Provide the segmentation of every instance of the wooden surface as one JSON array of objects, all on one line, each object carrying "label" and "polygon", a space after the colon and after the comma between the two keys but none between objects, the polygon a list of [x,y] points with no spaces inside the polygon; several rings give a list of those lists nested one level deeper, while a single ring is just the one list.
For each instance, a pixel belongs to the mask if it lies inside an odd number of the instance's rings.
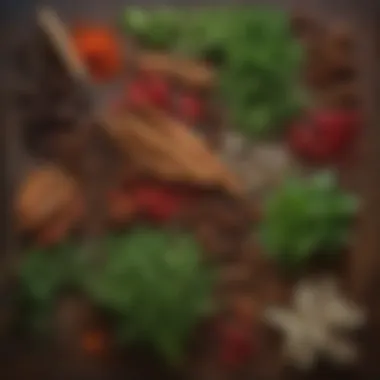
[{"label": "wooden surface", "polygon": [[360,54],[360,64],[362,71],[362,86],[364,101],[364,113],[366,121],[364,137],[359,149],[361,159],[356,172],[356,180],[360,194],[364,202],[363,217],[358,227],[356,245],[352,255],[351,268],[352,294],[358,299],[367,299],[370,312],[370,320],[364,341],[366,356],[363,361],[362,370],[363,375],[380,377],[380,364],[378,359],[380,355],[379,345],[380,333],[380,303],[375,295],[379,285],[380,263],[379,259],[380,243],[380,154],[379,146],[380,138],[380,95],[378,62],[380,57],[379,50],[379,32],[378,20],[380,13],[380,8],[378,4],[367,17],[358,21],[362,26],[362,50]]},{"label": "wooden surface", "polygon": [[[364,356],[360,367],[347,373],[340,373],[323,367],[312,376],[307,377],[290,374],[289,379],[355,379],[372,380],[380,377],[380,323],[380,302],[377,295],[380,283],[378,281],[380,242],[380,115],[379,71],[376,66],[379,61],[379,56],[375,48],[375,37],[380,34],[374,27],[375,12],[370,19],[362,9],[357,23],[363,27],[360,37],[363,50],[360,55],[360,66],[363,77],[362,88],[365,101],[366,126],[362,141],[358,144],[358,154],[359,160],[356,167],[349,169],[344,175],[344,181],[347,186],[356,189],[364,202],[363,212],[358,225],[355,249],[352,254],[348,270],[349,283],[352,293],[360,300],[365,300],[370,309],[370,323],[367,329],[360,338],[363,345]],[[51,371],[43,372],[43,366],[38,366],[42,373],[36,370],[35,363],[54,362],[49,360],[46,352],[32,355],[31,350],[27,350],[20,357],[19,347],[15,347],[15,356],[7,358],[8,367],[0,366],[0,377],[5,380],[11,379],[20,380],[28,378],[51,379]],[[100,16],[104,2],[97,1],[94,5],[82,0],[75,9],[66,9],[67,17],[71,18],[81,14],[85,16],[90,9],[94,17]],[[262,362],[267,366],[262,375],[263,379],[284,379],[289,377],[276,367],[275,354],[275,347],[268,347],[273,354],[272,358],[268,357]],[[114,17],[115,9],[119,9],[125,2],[114,1],[103,16],[107,15]],[[3,162],[10,159],[17,160],[14,156],[10,157],[8,150],[3,147],[3,152],[8,152],[3,157]],[[337,0],[334,4],[335,10],[347,3]],[[134,379],[147,378],[145,373],[139,377],[136,371]],[[5,132],[13,129],[12,124],[6,124]],[[94,177],[89,172],[89,189]],[[283,286],[270,280],[271,287]],[[3,187],[11,182],[9,176],[7,181],[3,180]],[[321,4],[312,2],[323,13]],[[3,213],[4,226],[9,219],[5,220],[7,216]],[[67,2],[58,8],[70,7]],[[101,378],[113,380],[113,377],[104,376]],[[10,345],[7,355],[13,353]],[[116,374],[115,379],[122,378],[120,374]],[[273,373],[267,372],[268,368],[273,369]],[[100,372],[91,380],[101,376]],[[15,368],[19,368],[19,373],[15,372]],[[24,362],[19,360],[25,356]],[[161,378],[168,379],[165,375]]]}]

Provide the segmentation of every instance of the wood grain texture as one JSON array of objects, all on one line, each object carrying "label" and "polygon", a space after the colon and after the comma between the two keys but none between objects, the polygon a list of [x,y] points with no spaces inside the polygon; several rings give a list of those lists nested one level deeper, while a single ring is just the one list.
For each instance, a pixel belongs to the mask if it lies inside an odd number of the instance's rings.
[{"label": "wood grain texture", "polygon": [[[380,307],[377,294],[370,296],[371,284],[376,291],[379,285],[376,281],[379,264],[377,257],[380,250],[380,152],[380,122],[379,118],[380,102],[377,62],[375,36],[380,34],[370,27],[372,19],[366,17],[363,1],[358,4],[355,12],[353,2],[339,0],[326,2],[310,1],[303,1],[303,6],[314,8],[321,14],[332,16],[340,12],[358,17],[357,22],[363,26],[363,34],[359,37],[363,43],[363,51],[361,57],[362,88],[365,99],[367,123],[363,139],[358,145],[358,161],[342,174],[342,180],[346,186],[357,191],[364,201],[363,211],[358,226],[358,234],[355,247],[349,265],[349,276],[352,293],[360,300],[366,299],[371,309],[370,324],[366,333],[361,338],[365,355],[360,366],[353,371],[347,372],[333,370],[322,366],[314,374],[307,376],[292,373],[288,374],[280,370],[281,364],[276,345],[268,344],[268,354],[262,361],[261,379],[296,379],[309,380],[320,379],[343,380],[356,379],[371,380],[379,378],[380,372],[378,340],[380,342]],[[4,354],[0,362],[0,377],[5,379],[26,380],[34,377],[40,379],[61,379],[63,374],[59,372],[59,367],[50,368],[58,363],[58,355],[53,358],[46,350],[42,353],[34,350],[17,347],[13,350],[14,342],[5,347]],[[53,0],[69,19],[86,16],[110,20],[114,20],[117,13],[126,5],[122,0],[106,2],[99,0],[94,1],[82,0],[74,5],[70,2],[60,2]],[[161,378],[167,380],[171,377],[161,369],[159,364],[154,368],[155,361],[148,361],[157,372],[140,369],[146,367],[147,362],[135,361],[133,355],[128,355],[129,359],[123,365],[110,363],[107,374],[86,374],[89,379],[105,378],[113,380],[130,376],[134,379]],[[263,277],[260,292],[265,299],[275,299],[286,289],[286,285],[277,281],[277,277],[269,272]],[[99,193],[94,194],[93,189],[99,174],[96,169],[96,151],[89,154],[87,183],[89,194],[95,205]],[[292,2],[275,1],[265,2],[286,7]],[[3,162],[10,158],[9,151],[3,147]],[[2,182],[2,189],[8,188],[10,181],[9,177]],[[3,216],[5,226],[9,220],[6,212]],[[173,4],[185,5],[184,1],[179,2],[172,0]],[[49,371],[44,371],[45,363],[49,366]],[[156,1],[145,2],[154,5]],[[249,375],[243,380],[249,380]],[[372,16],[376,15],[372,9]],[[139,363],[141,368],[137,369]]]}]

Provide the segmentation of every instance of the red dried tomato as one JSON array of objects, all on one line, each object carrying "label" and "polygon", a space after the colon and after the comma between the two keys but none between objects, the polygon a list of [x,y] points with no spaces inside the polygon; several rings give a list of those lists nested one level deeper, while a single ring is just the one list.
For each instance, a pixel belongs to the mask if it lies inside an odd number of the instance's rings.
[{"label": "red dried tomato", "polygon": [[80,56],[87,66],[94,80],[102,82],[112,79],[118,75],[123,70],[123,53],[118,41],[117,37],[113,30],[103,25],[87,25],[75,28],[72,32],[73,42]]}]

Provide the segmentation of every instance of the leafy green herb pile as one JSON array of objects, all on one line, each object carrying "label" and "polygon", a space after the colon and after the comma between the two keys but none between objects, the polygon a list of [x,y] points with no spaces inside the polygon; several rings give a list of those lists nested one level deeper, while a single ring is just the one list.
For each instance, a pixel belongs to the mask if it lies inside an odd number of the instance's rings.
[{"label": "leafy green herb pile", "polygon": [[287,14],[284,12],[254,7],[244,8],[233,8],[227,7],[218,9],[184,10],[165,9],[153,11],[138,9],[127,9],[123,19],[125,30],[138,38],[144,46],[153,48],[179,51],[195,58],[208,60],[217,65],[220,72],[220,85],[222,95],[231,112],[233,120],[248,137],[272,137],[281,133],[289,121],[298,111],[305,102],[305,96],[297,82],[297,77],[302,59],[302,50],[292,36]]},{"label": "leafy green herb pile", "polygon": [[46,332],[50,327],[50,318],[55,306],[55,302],[62,289],[67,286],[78,285],[80,277],[80,265],[76,265],[79,260],[77,245],[68,242],[46,249],[32,249],[26,252],[20,270],[20,279],[21,301],[23,305],[27,307],[27,311],[23,314],[30,316],[29,323],[39,332]]},{"label": "leafy green herb pile", "polygon": [[114,317],[116,331],[122,342],[136,340],[148,342],[169,361],[174,362],[180,358],[189,334],[199,319],[211,310],[212,275],[200,262],[198,244],[188,235],[180,236],[151,229],[136,229],[133,233],[109,236],[105,241],[105,250],[107,259],[103,268],[95,271],[83,257],[78,246],[70,243],[64,243],[52,249],[37,250],[27,253],[21,272],[21,282],[24,294],[34,305],[39,317],[44,316],[40,323],[46,323],[56,299],[63,287],[70,286],[82,291],[97,305],[109,311]]},{"label": "leafy green herb pile", "polygon": [[358,207],[356,198],[343,192],[339,187],[333,174],[329,172],[322,172],[309,179],[290,179],[269,198],[266,205],[260,231],[261,240],[265,249],[268,254],[289,269],[295,269],[300,267],[308,261],[314,255],[324,253],[333,255],[338,253],[341,248],[347,246],[352,222]]}]

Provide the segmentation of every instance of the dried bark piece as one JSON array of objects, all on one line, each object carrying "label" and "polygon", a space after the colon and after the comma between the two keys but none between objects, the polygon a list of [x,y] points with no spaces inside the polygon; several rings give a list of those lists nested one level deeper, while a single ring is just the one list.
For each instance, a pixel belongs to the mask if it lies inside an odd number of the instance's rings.
[{"label": "dried bark piece", "polygon": [[152,112],[152,117],[146,119],[129,113],[124,115],[105,118],[104,129],[124,153],[128,157],[139,167],[143,169],[149,174],[161,179],[195,184],[208,187],[220,186],[235,195],[241,194],[242,190],[238,181],[209,149],[201,139],[194,135],[181,123],[160,113]]},{"label": "dried bark piece", "polygon": [[182,164],[174,160],[168,151],[174,150],[160,133],[142,120],[131,115],[117,119],[113,119],[106,128],[111,137],[117,144],[123,153],[131,158],[135,165],[144,171],[148,174],[152,174],[163,178],[177,180],[181,177],[185,181],[189,179],[190,174],[186,172],[190,165],[185,165],[184,170],[179,173],[177,168]]},{"label": "dried bark piece", "polygon": [[183,151],[182,156],[185,156],[189,162],[196,163],[202,166],[207,176],[212,175],[215,179],[219,177],[219,180],[214,182],[215,185],[220,185],[231,194],[236,195],[242,194],[242,187],[238,179],[221,161],[207,145],[203,140],[194,134],[183,124],[174,118],[157,109],[151,108],[146,110],[146,114],[149,120],[160,128],[165,135],[170,138],[180,146]]}]

